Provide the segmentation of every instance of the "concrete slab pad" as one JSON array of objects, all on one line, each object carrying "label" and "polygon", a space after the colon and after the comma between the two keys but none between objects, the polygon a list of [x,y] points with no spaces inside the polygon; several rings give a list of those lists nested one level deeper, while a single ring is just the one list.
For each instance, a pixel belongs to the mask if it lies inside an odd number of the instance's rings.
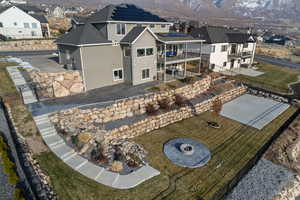
[{"label": "concrete slab pad", "polygon": [[105,170],[105,172],[104,170],[96,180],[98,182],[109,186],[113,186],[112,185],[116,180],[118,178],[119,174],[115,173]]},{"label": "concrete slab pad", "polygon": [[70,167],[75,169],[83,163],[86,162],[86,159],[82,158],[81,156],[75,155],[73,156],[67,160],[65,160],[65,163],[69,165]]},{"label": "concrete slab pad", "polygon": [[67,155],[71,155],[74,151],[75,153],[74,149],[71,148],[64,143],[55,148],[52,148],[52,150],[59,158],[63,158]]},{"label": "concrete slab pad", "polygon": [[267,98],[259,97],[252,95],[246,94],[239,97],[228,103],[224,104],[222,110],[220,114],[225,117],[235,120],[243,124],[256,128],[260,130],[262,129],[281,114],[289,108],[289,104],[278,102]]},{"label": "concrete slab pad", "polygon": [[92,179],[96,179],[95,178],[103,168],[95,165],[90,162],[87,162],[86,164],[81,167],[78,171],[84,175]]},{"label": "concrete slab pad", "polygon": [[237,72],[236,73],[248,76],[255,77],[259,76],[264,74],[264,72],[257,71],[252,69],[244,68],[240,68],[233,71]]}]

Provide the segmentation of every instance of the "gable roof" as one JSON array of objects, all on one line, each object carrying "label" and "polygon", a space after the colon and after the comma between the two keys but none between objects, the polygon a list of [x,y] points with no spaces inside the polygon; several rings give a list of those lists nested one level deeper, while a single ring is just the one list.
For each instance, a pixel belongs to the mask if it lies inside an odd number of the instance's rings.
[{"label": "gable roof", "polygon": [[97,12],[93,14],[89,17],[87,19],[88,22],[93,23],[98,22],[119,21],[123,21],[144,22],[154,22],[169,23],[164,19],[147,11],[132,4],[120,4],[118,5],[109,5]]},{"label": "gable roof", "polygon": [[47,18],[43,15],[31,14],[30,15],[41,23],[43,23],[47,24],[48,22]]},{"label": "gable roof", "polygon": [[130,44],[134,42],[147,28],[148,27],[137,27],[139,26],[135,27],[121,40],[121,43],[128,43]]},{"label": "gable roof", "polygon": [[88,23],[84,25],[81,25],[73,29],[68,33],[64,35],[54,42],[58,43],[56,44],[61,44],[75,46],[85,46],[92,45],[107,44],[111,44],[112,42],[108,40],[92,25]]},{"label": "gable roof", "polygon": [[234,30],[222,27],[205,26],[197,29],[194,29],[191,33],[193,37],[202,39],[206,41],[206,43],[239,43],[254,42],[254,40],[251,40],[251,35],[244,33],[239,32]]}]

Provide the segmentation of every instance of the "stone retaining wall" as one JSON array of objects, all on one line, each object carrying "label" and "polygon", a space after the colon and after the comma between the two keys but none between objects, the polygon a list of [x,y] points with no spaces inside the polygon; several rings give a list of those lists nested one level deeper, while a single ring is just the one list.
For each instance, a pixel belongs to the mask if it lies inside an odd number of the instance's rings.
[{"label": "stone retaining wall", "polygon": [[82,78],[79,71],[67,71],[58,73],[54,73],[40,72],[34,70],[29,72],[31,78],[33,82],[37,83],[38,87],[38,92],[44,97],[61,97],[68,96],[74,94],[80,93],[84,91],[84,87]]},{"label": "stone retaining wall", "polygon": [[31,50],[29,51],[36,50],[55,50],[57,49],[57,45],[54,42],[54,40],[18,40],[16,41],[4,41],[0,42],[0,51],[22,51]]},{"label": "stone retaining wall", "polygon": [[143,120],[138,122],[131,125],[126,125],[116,129],[106,132],[104,137],[106,141],[111,141],[109,140],[124,138],[122,139],[128,138],[132,138],[152,131],[166,126],[173,123],[186,119],[190,118],[196,114],[199,114],[209,110],[211,110],[214,101],[218,98],[224,103],[230,101],[246,92],[246,86],[241,86],[236,88],[235,88],[224,93],[202,102],[197,104],[193,106],[195,107],[187,106],[158,115],[149,117]]},{"label": "stone retaining wall", "polygon": [[188,99],[192,99],[197,95],[206,91],[210,88],[212,77],[208,76],[201,80],[197,81],[192,84],[187,85],[183,87],[171,90],[148,94],[139,97],[135,97],[122,100],[118,101],[114,104],[100,109],[94,109],[87,111],[81,109],[79,117],[82,116],[82,118],[77,120],[83,121],[90,120],[94,120],[98,123],[105,123],[111,121],[122,119],[128,117],[132,117],[132,116],[146,113],[146,106],[149,104],[157,104],[161,100],[167,98],[171,101],[174,101],[174,95],[179,94],[184,97]]}]

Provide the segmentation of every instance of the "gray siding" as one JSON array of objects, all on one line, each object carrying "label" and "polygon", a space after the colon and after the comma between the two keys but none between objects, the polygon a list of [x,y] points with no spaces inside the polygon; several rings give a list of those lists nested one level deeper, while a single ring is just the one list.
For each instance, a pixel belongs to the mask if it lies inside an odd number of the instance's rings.
[{"label": "gray siding", "polygon": [[[132,58],[131,56],[127,57],[125,55],[125,48],[130,48],[128,49],[132,50],[131,47],[126,45],[126,46],[123,47],[123,57],[124,55],[123,59],[124,73],[125,78],[124,80],[127,84],[128,83],[132,84],[132,64],[131,60]],[[131,54],[132,56],[132,51]]]},{"label": "gray siding", "polygon": [[[123,70],[123,55],[121,47],[117,46],[106,45],[104,46],[94,46],[82,47],[81,50],[83,61],[83,74],[85,81],[87,91],[88,90],[116,84],[124,82],[125,81],[113,81],[113,69],[117,69],[122,68]],[[124,78],[124,69],[123,71],[123,80]]]},{"label": "gray siding", "polygon": [[[59,55],[59,63],[63,65],[71,65],[72,63],[72,68],[75,70],[81,70],[81,62],[80,51],[78,47],[72,46],[62,45],[58,45]],[[67,57],[67,52],[69,52],[69,60]]]},{"label": "gray siding", "polygon": [[161,24],[155,24],[155,26],[154,28],[150,28],[150,24],[136,24],[130,23],[126,24],[126,31],[125,35],[117,35],[117,28],[116,23],[109,23],[111,24],[107,24],[108,38],[108,40],[115,41],[119,42],[120,41],[122,40],[124,36],[130,32],[133,28],[139,25],[144,26],[149,26],[150,29],[155,33],[168,33],[170,28],[170,25],[166,25],[165,28],[162,28]]},{"label": "gray siding", "polygon": [[[157,55],[156,40],[147,30],[132,46],[132,75],[133,75],[132,79],[132,84],[134,85],[141,84],[147,82],[153,81],[155,79],[153,78],[157,76]],[[139,49],[140,48],[153,48],[155,53],[151,56],[149,56],[137,57],[137,49]],[[150,78],[146,80],[142,80],[142,70],[147,68],[151,69],[150,70]]]}]

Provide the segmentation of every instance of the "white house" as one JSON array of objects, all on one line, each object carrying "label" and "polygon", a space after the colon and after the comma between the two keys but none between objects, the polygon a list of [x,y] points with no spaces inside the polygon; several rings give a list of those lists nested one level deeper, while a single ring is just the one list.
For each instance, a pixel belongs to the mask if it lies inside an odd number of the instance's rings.
[{"label": "white house", "polygon": [[256,46],[256,42],[252,36],[246,33],[242,33],[234,30],[222,27],[205,26],[198,29],[193,30],[192,34],[194,37],[203,39],[205,42],[202,48],[202,52],[203,58],[204,63],[208,65],[210,69],[217,72],[241,67],[250,67],[253,63],[255,52]]},{"label": "white house", "polygon": [[15,6],[13,6],[3,10],[0,14],[0,35],[2,35],[9,38],[16,39],[42,38],[43,38],[42,30],[40,21],[39,21],[35,18],[34,17]]}]

